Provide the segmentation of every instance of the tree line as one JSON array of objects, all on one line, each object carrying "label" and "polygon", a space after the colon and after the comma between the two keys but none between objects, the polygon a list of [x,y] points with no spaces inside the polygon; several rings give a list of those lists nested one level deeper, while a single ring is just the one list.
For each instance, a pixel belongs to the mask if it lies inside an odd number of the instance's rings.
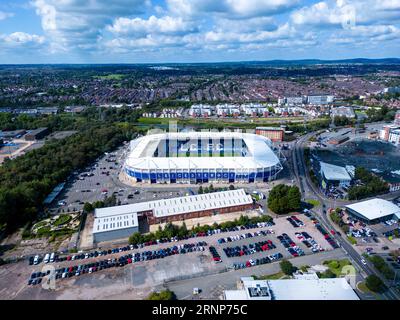
[{"label": "tree line", "polygon": [[47,195],[53,190],[56,185],[66,180],[73,171],[82,169],[93,161],[106,151],[114,149],[130,136],[121,127],[110,125],[101,125],[91,127],[66,139],[50,141],[40,148],[31,151],[13,160],[5,160],[0,169],[0,225],[8,231],[12,231],[21,226],[36,219],[39,213],[43,209],[42,204]]}]

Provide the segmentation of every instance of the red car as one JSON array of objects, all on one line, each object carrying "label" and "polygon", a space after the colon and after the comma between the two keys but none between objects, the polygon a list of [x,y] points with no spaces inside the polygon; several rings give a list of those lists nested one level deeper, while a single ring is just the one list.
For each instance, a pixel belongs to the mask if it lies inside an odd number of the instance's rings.
[{"label": "red car", "polygon": [[329,231],[332,233],[330,234],[335,235],[335,231],[333,229]]},{"label": "red car", "polygon": [[127,260],[129,264],[132,263],[132,259],[130,258],[127,259]]},{"label": "red car", "polygon": [[67,256],[67,261],[70,261],[71,260],[71,256]]}]

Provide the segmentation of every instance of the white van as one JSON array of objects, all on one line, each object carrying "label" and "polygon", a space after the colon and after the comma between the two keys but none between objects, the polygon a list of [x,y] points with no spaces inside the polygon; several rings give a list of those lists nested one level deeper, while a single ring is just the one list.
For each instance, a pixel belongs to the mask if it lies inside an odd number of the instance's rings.
[{"label": "white van", "polygon": [[49,261],[50,255],[47,253],[45,256],[44,260],[43,261],[44,263],[48,263]]},{"label": "white van", "polygon": [[55,253],[53,253],[55,252],[51,253],[49,262],[51,263],[54,262],[55,257]]}]

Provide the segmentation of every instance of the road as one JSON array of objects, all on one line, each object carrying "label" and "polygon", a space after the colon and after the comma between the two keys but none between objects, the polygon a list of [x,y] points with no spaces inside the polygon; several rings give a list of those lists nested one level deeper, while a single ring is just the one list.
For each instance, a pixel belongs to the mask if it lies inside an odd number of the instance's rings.
[{"label": "road", "polygon": [[[315,135],[315,131],[314,133],[309,133],[300,138],[296,143],[293,149],[293,168],[298,181],[303,198],[303,200],[308,199],[317,199],[322,204],[322,208],[335,207],[336,202],[323,196],[313,185],[307,171],[303,152],[305,144],[311,136]],[[348,241],[340,236],[336,235],[334,237],[338,242],[346,253],[352,260],[354,266],[366,276],[374,274],[380,277],[388,288],[382,295],[385,298],[391,300],[396,300],[400,299],[400,295],[391,287],[391,284],[382,277],[369,261],[365,265],[361,263],[361,257]],[[323,226],[329,230],[334,229],[335,228],[326,216],[326,211],[324,208],[322,212],[313,212],[316,216],[320,217]],[[396,193],[386,195],[386,198],[393,197],[397,197]]]}]

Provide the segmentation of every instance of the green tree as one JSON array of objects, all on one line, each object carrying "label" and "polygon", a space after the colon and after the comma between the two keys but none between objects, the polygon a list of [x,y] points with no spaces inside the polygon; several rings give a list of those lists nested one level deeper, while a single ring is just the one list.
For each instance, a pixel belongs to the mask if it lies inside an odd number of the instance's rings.
[{"label": "green tree", "polygon": [[89,213],[93,211],[94,209],[91,203],[87,202],[85,202],[83,208],[83,210],[87,213]]},{"label": "green tree", "polygon": [[287,275],[291,275],[296,271],[296,267],[294,267],[290,261],[286,260],[282,260],[280,263],[280,265],[281,271]]},{"label": "green tree", "polygon": [[381,292],[383,291],[385,287],[383,282],[382,281],[378,276],[374,275],[370,275],[366,278],[365,283],[367,287],[367,288],[374,292]]},{"label": "green tree", "polygon": [[152,292],[147,298],[147,300],[176,300],[176,296],[175,293],[167,289],[159,292]]}]

